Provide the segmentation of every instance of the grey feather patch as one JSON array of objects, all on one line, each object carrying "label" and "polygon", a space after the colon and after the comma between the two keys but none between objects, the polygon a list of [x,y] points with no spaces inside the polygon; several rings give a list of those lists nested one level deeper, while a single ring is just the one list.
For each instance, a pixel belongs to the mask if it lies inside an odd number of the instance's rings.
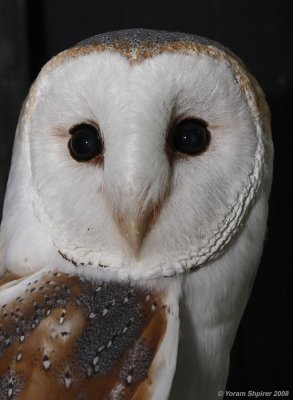
[{"label": "grey feather patch", "polygon": [[1,376],[0,377],[0,400],[16,400],[24,385],[23,379],[22,378],[19,374],[15,374],[10,371],[7,372],[7,373]]},{"label": "grey feather patch", "polygon": [[[139,309],[136,291],[130,285],[112,284],[100,284],[101,288],[97,293],[91,283],[83,283],[83,291],[84,295],[79,298],[79,307],[87,311],[88,315],[95,314],[95,318],[89,318],[90,321],[87,328],[80,337],[77,342],[77,354],[85,374],[90,367],[93,374],[98,374],[103,375],[107,374],[124,353],[135,341],[144,323],[144,318]],[[127,303],[123,300],[128,297]]]},{"label": "grey feather patch", "polygon": [[142,338],[137,342],[135,346],[131,351],[126,361],[121,370],[120,375],[121,380],[127,385],[131,385],[139,380],[143,380],[147,375],[148,370],[150,364],[152,360],[152,354],[149,347]]},{"label": "grey feather patch", "polygon": [[78,43],[75,47],[98,45],[103,45],[111,47],[115,44],[120,43],[125,43],[131,47],[136,48],[144,45],[145,44],[155,47],[159,45],[180,41],[181,42],[201,44],[205,46],[213,46],[227,52],[227,48],[216,42],[203,37],[192,34],[177,32],[170,32],[157,30],[141,29],[131,29],[127,30],[121,30],[105,33],[97,34]]}]

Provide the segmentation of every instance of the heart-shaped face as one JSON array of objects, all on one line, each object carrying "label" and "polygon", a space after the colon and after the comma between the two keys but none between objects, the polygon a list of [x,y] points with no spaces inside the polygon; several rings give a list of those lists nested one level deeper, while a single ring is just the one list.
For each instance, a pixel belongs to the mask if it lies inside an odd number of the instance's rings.
[{"label": "heart-shaped face", "polygon": [[[6,263],[26,269],[37,269],[52,261],[56,264],[67,261],[79,266],[86,265],[111,271],[121,277],[146,278],[170,275],[195,268],[220,254],[231,241],[244,223],[249,210],[256,199],[262,176],[269,181],[269,174],[263,167],[269,157],[264,150],[269,137],[267,108],[260,89],[238,60],[221,46],[196,36],[137,30],[94,37],[60,54],[47,64],[31,90],[19,127],[15,160],[10,180],[4,229],[8,232],[17,215],[25,221],[16,234],[6,233],[4,238]],[[12,254],[6,239],[20,235],[22,245]],[[40,250],[28,251],[27,241],[34,244]]]}]

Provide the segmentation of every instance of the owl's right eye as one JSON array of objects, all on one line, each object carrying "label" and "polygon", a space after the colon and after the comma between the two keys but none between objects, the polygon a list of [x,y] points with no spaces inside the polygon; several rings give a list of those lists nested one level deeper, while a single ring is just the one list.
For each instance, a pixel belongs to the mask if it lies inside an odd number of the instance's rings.
[{"label": "owl's right eye", "polygon": [[68,143],[68,146],[70,154],[76,161],[88,161],[101,154],[103,150],[103,143],[100,134],[99,130],[94,126],[90,124],[82,123],[71,128],[69,132],[72,135]]}]

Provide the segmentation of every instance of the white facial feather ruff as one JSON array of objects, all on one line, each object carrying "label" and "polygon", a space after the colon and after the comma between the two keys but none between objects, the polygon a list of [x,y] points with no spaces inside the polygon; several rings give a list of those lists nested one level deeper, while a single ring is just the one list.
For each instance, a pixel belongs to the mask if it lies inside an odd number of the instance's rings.
[{"label": "white facial feather ruff", "polygon": [[[130,282],[157,293],[163,292],[162,309],[172,310],[165,317],[167,324],[166,333],[154,356],[154,381],[148,393],[136,398],[173,399],[181,398],[182,383],[186,389],[184,399],[216,399],[218,390],[224,389],[227,377],[230,351],[241,316],[249,295],[261,254],[266,226],[268,199],[271,187],[273,150],[270,133],[269,112],[261,89],[236,56],[219,44],[193,35],[143,30],[129,30],[97,35],[59,54],[46,64],[31,89],[23,108],[18,126],[4,208],[0,239],[0,270],[23,276],[40,271],[79,275],[82,279]],[[197,155],[169,156],[168,145],[172,126],[185,117],[205,121],[211,139],[205,151]],[[102,162],[77,162],[68,151],[71,129],[81,123],[88,123],[99,127],[104,147]],[[133,399],[122,395],[123,387],[117,384],[107,399]],[[6,297],[16,292],[15,286],[4,286],[0,295],[0,303],[4,304]],[[176,362],[179,331],[178,299],[180,298],[180,324],[183,337]],[[69,391],[72,386],[72,376],[65,367],[63,379]],[[138,245],[132,241],[141,233],[133,224],[135,220],[144,228]],[[23,290],[20,282],[17,290]],[[170,394],[176,364],[176,372]]]}]

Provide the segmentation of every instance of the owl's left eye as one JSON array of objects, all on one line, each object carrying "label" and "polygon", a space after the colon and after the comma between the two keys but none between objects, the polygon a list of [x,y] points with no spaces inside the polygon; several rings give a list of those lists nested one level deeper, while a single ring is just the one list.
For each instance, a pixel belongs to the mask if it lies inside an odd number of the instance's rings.
[{"label": "owl's left eye", "polygon": [[74,159],[78,161],[87,161],[92,159],[102,153],[103,149],[103,145],[102,140],[100,134],[98,130],[95,126],[85,123],[77,125],[70,129],[69,133],[72,135],[68,143],[69,152]]},{"label": "owl's left eye", "polygon": [[178,152],[189,155],[195,155],[200,153],[204,151],[207,147],[209,143],[210,139],[210,134],[207,129],[207,125],[204,121],[192,118],[188,118],[180,121],[177,125],[174,130],[173,137],[173,149]]}]

